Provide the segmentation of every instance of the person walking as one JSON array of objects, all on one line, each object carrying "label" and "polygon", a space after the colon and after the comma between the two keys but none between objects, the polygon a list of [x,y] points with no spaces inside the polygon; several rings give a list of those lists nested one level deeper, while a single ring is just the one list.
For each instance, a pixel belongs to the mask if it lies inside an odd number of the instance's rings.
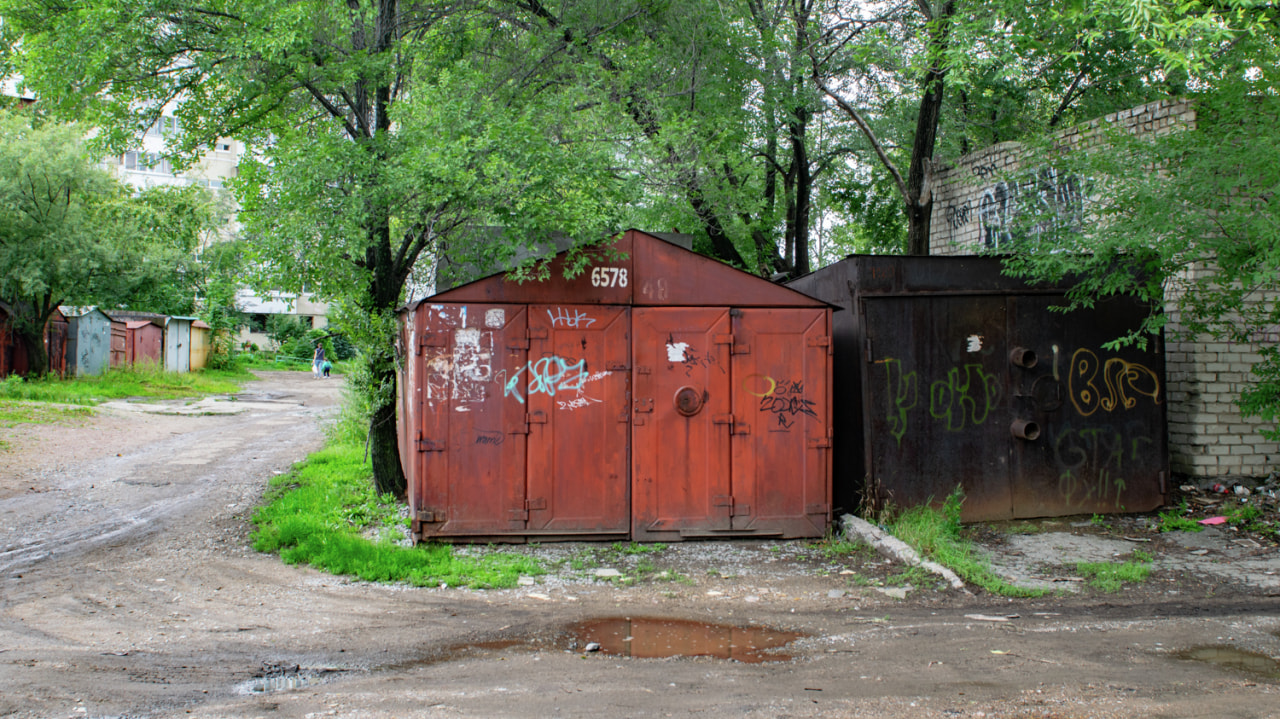
[{"label": "person walking", "polygon": [[313,358],[313,377],[317,379],[321,378],[322,368],[326,361],[325,356],[325,351],[323,345],[318,343],[316,346]]}]

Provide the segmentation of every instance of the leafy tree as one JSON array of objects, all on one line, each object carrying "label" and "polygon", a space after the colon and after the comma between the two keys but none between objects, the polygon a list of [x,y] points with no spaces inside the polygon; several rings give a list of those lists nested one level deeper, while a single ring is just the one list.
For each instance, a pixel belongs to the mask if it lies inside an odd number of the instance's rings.
[{"label": "leafy tree", "polygon": [[[200,315],[216,329],[226,329],[231,318],[198,309],[198,299],[206,297],[210,291],[209,283],[220,279],[230,280],[241,268],[235,266],[238,245],[230,245],[210,251],[202,248],[213,243],[228,217],[228,210],[221,199],[203,187],[163,185],[139,190],[129,202],[134,222],[144,234],[137,239],[147,249],[136,258],[137,263],[131,270],[136,279],[125,293],[100,300],[106,306],[176,315]],[[226,298],[222,297],[219,312],[226,312]]]},{"label": "leafy tree", "polygon": [[[276,345],[278,349],[283,352],[286,346],[293,344],[295,340],[305,337],[308,328],[299,317],[285,314],[274,314],[267,317],[265,330],[267,335]],[[310,353],[305,353],[299,357],[307,357]]]},{"label": "leafy tree", "polygon": [[261,151],[243,166],[237,189],[246,238],[254,249],[259,285],[296,293],[305,284],[322,296],[338,299],[338,319],[363,351],[362,389],[370,399],[370,452],[377,489],[402,493],[406,489],[395,442],[395,313],[415,264],[466,223],[503,224],[521,241],[541,240],[553,228],[578,238],[599,238],[612,224],[607,208],[622,204],[610,146],[593,142],[596,112],[543,70],[524,44],[530,11],[525,3],[298,0],[226,0],[213,6],[192,0],[85,0],[72,4],[0,0],[0,14],[25,80],[49,106],[102,128],[98,141],[119,146],[152,124],[165,106],[172,106],[184,129],[171,151],[190,160],[218,136],[235,135]]}]

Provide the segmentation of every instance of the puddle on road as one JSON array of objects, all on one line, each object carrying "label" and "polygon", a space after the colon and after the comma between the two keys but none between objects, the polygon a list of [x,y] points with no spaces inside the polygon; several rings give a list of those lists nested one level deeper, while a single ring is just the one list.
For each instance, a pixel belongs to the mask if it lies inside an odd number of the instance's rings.
[{"label": "puddle on road", "polygon": [[803,634],[760,627],[743,627],[676,619],[623,617],[589,620],[569,627],[568,631],[574,638],[573,650],[582,651],[590,643],[599,643],[601,653],[642,658],[653,658],[705,656],[747,663],[773,662],[791,660],[791,655],[769,651],[789,644]]},{"label": "puddle on road", "polygon": [[1280,679],[1280,661],[1263,654],[1241,650],[1229,646],[1215,645],[1191,648],[1174,654],[1178,659],[1198,661],[1221,667],[1242,671],[1272,679]]},{"label": "puddle on road", "polygon": [[297,665],[290,666],[269,663],[264,665],[254,678],[236,685],[237,693],[254,695],[286,691],[320,684],[332,678],[332,676],[349,670],[333,668],[305,669]]},{"label": "puddle on road", "polygon": [[239,687],[242,693],[251,694],[270,693],[301,688],[317,683],[317,678],[307,674],[298,673],[285,675],[256,678],[244,683]]}]

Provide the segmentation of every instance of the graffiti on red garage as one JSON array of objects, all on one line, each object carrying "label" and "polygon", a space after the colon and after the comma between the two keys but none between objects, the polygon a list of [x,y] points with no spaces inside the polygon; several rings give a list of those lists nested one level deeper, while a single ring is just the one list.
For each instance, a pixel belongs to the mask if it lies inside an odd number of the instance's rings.
[{"label": "graffiti on red garage", "polygon": [[400,436],[415,537],[473,541],[566,538],[626,538],[666,541],[705,537],[821,537],[830,521],[830,308],[823,303],[633,229],[613,242],[617,254],[598,253],[587,271],[570,280],[562,277],[563,255],[556,257],[549,282],[518,284],[496,275],[415,302],[401,312]]}]

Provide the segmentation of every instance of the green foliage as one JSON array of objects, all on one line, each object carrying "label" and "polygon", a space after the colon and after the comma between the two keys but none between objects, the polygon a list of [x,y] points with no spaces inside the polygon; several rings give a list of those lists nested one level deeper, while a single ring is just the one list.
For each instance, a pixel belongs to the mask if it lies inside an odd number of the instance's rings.
[{"label": "green foliage", "polygon": [[907,509],[892,521],[887,528],[892,534],[917,550],[920,554],[949,568],[966,581],[994,594],[1011,597],[1030,597],[1043,596],[1047,591],[1016,586],[1003,579],[991,569],[988,561],[975,551],[973,544],[961,536],[960,509],[964,497],[958,486],[956,491],[947,497],[941,509],[925,505]]},{"label": "green foliage", "polygon": [[1085,577],[1089,586],[1104,592],[1113,593],[1120,591],[1125,583],[1138,583],[1146,580],[1150,573],[1150,555],[1143,554],[1140,558],[1135,552],[1135,559],[1121,563],[1113,562],[1078,562],[1076,568],[1078,573]]},{"label": "green foliage", "polygon": [[545,571],[530,558],[491,552],[480,557],[458,557],[449,545],[429,544],[408,548],[391,542],[380,529],[407,524],[398,516],[402,505],[391,495],[377,495],[371,486],[369,464],[363,460],[364,445],[348,443],[342,435],[294,467],[292,471],[273,479],[265,504],[255,513],[252,543],[257,551],[278,553],[286,563],[308,565],[336,574],[353,576],[368,581],[402,581],[418,586],[514,587],[520,575],[538,575]]},{"label": "green foliage", "polygon": [[268,336],[275,344],[280,352],[289,356],[310,357],[310,351],[305,351],[298,355],[286,350],[287,346],[292,346],[297,340],[305,338],[308,328],[301,318],[295,315],[281,314],[273,314],[268,316],[265,329]]}]

